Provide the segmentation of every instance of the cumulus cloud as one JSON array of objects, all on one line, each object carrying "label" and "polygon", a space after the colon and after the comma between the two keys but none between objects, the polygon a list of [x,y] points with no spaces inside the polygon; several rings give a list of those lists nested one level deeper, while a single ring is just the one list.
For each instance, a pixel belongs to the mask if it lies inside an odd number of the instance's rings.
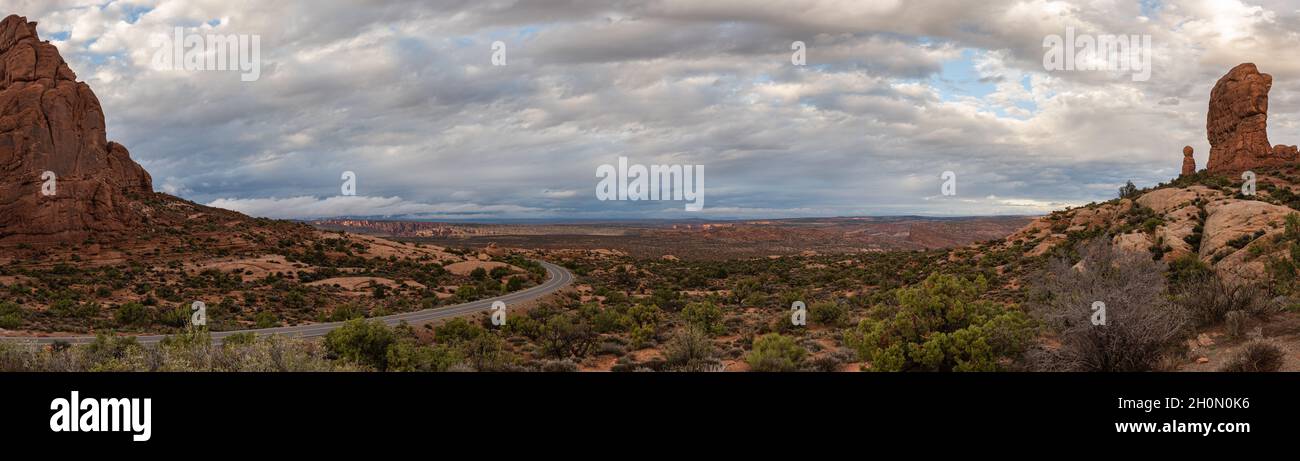
[{"label": "cumulus cloud", "polygon": [[[260,216],[303,218],[338,215],[461,218],[546,218],[565,219],[814,216],[868,214],[1029,214],[1110,197],[1126,179],[1147,186],[1177,175],[1183,144],[1195,147],[1200,165],[1208,152],[1204,129],[1206,99],[1215,80],[1238,62],[1252,61],[1275,76],[1269,125],[1274,143],[1298,144],[1296,113],[1300,108],[1300,63],[1289,56],[1299,44],[1300,14],[1285,0],[1177,0],[1163,1],[1065,0],[913,1],[791,0],[781,2],[662,0],[397,1],[371,2],[305,0],[0,0],[6,10],[39,22],[42,37],[55,41],[74,70],[95,89],[105,109],[110,137],[125,144],[168,193]],[[622,156],[636,163],[707,165],[707,206],[701,214],[685,213],[681,204],[596,201],[594,169]],[[152,68],[150,38],[178,26],[206,34],[257,34],[262,43],[262,76],[256,82],[241,82],[237,72],[169,71]],[[1151,80],[1137,83],[1121,72],[1048,72],[1042,65],[1044,37],[1070,27],[1080,33],[1150,35],[1153,44]],[[944,170],[957,173],[958,197],[938,196]],[[356,172],[358,197],[340,196],[340,173]],[[791,65],[792,41],[806,43],[807,66]],[[508,66],[491,65],[492,43],[506,43]]]}]

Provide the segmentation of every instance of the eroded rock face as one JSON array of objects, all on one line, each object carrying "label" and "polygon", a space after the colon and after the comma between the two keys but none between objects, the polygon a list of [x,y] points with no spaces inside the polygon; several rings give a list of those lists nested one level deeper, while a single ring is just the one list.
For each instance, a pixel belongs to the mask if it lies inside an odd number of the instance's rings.
[{"label": "eroded rock face", "polygon": [[1272,231],[1281,232],[1282,223],[1287,215],[1295,212],[1291,208],[1253,200],[1226,200],[1208,204],[1206,208],[1208,216],[1204,225],[1204,233],[1199,250],[1200,258],[1204,261],[1211,262],[1221,251],[1226,255],[1237,250],[1228,246],[1232,240],[1246,236],[1251,236],[1261,231],[1266,233]]},{"label": "eroded rock face", "polygon": [[[104,116],[99,102],[89,86],[79,81],[52,44],[39,40],[35,23],[13,14],[0,22],[0,239],[19,240],[70,239],[126,229],[144,219],[140,204],[132,198],[153,193],[150,175],[130,158],[126,148],[106,140]],[[48,171],[54,174],[53,195],[45,195],[41,187],[49,182],[42,177]]]},{"label": "eroded rock face", "polygon": [[1183,154],[1184,156],[1180,176],[1186,176],[1195,174],[1196,170],[1195,161],[1193,155],[1194,151],[1191,146],[1185,146],[1183,149]]},{"label": "eroded rock face", "polygon": [[1270,146],[1267,134],[1268,94],[1271,88],[1272,78],[1269,74],[1260,73],[1253,63],[1244,63],[1235,67],[1217,81],[1211,92],[1207,117],[1207,134],[1211,149],[1207,167],[1207,171],[1229,173],[1242,171],[1261,166],[1271,166],[1292,163],[1297,160],[1297,146]]}]

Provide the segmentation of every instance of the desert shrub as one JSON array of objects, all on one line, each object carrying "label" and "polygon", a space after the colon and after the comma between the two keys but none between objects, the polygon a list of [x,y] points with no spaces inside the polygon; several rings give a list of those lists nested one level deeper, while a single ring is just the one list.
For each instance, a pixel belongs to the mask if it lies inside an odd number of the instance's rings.
[{"label": "desert shrub", "polygon": [[63,298],[56,301],[49,307],[48,311],[55,316],[69,318],[90,318],[96,315],[100,309],[100,305],[96,303],[81,303],[69,298]]},{"label": "desert shrub", "polygon": [[809,319],[816,323],[828,326],[842,326],[848,319],[848,310],[846,306],[835,302],[816,302],[808,308]]},{"label": "desert shrub", "polygon": [[271,311],[263,310],[254,315],[254,323],[257,328],[272,328],[280,325],[280,321]]},{"label": "desert shrub", "polygon": [[578,365],[570,359],[564,359],[562,360],[547,360],[542,362],[539,368],[541,372],[555,373],[578,372]]},{"label": "desert shrub", "polygon": [[674,370],[694,372],[707,370],[718,365],[715,348],[707,333],[696,327],[687,327],[677,330],[664,346],[664,352],[667,365]]},{"label": "desert shrub", "polygon": [[18,304],[8,301],[0,302],[0,329],[14,329],[18,328],[23,324],[24,318],[24,312]]},{"label": "desert shrub", "polygon": [[190,309],[186,306],[179,306],[172,308],[163,308],[158,311],[157,318],[157,323],[167,326],[178,328],[186,326],[191,317]]},{"label": "desert shrub", "polygon": [[463,361],[463,355],[454,347],[439,344],[431,346],[421,345],[412,337],[404,337],[389,345],[386,352],[387,371],[414,371],[437,372],[445,371]]},{"label": "desert shrub", "polygon": [[638,348],[658,340],[665,315],[663,311],[656,305],[638,304],[629,309],[628,314],[632,320],[631,337],[631,344],[632,348]]},{"label": "desert shrub", "polygon": [[843,350],[838,350],[828,354],[824,354],[806,361],[805,370],[819,372],[837,372],[841,370],[846,363],[852,361],[854,352]]},{"label": "desert shrub", "polygon": [[[512,369],[514,359],[505,349],[505,341],[499,336],[492,332],[486,332],[457,347],[465,356],[465,365],[474,370],[483,371],[508,371]],[[448,369],[448,371],[459,370],[459,366]]]},{"label": "desert shrub", "polygon": [[544,354],[557,358],[576,357],[584,357],[594,349],[598,336],[588,322],[580,317],[571,313],[566,312],[552,316],[544,323],[541,333],[541,347]]},{"label": "desert shrub", "polygon": [[1202,326],[1217,324],[1223,321],[1228,312],[1238,310],[1253,316],[1265,316],[1278,309],[1268,297],[1267,289],[1254,284],[1231,282],[1212,272],[1188,279],[1177,290],[1176,297],[1178,305],[1183,307],[1195,325]]},{"label": "desert shrub", "polygon": [[711,335],[721,334],[724,330],[724,326],[722,322],[723,315],[721,310],[717,305],[707,302],[695,302],[687,305],[681,312],[682,318],[691,326]]},{"label": "desert shrub", "polygon": [[363,319],[356,319],[347,322],[342,326],[329,332],[326,336],[324,342],[330,357],[346,360],[382,371],[387,369],[388,363],[388,347],[398,340],[392,330],[381,322],[377,321],[367,321]]},{"label": "desert shrub", "polygon": [[345,321],[365,317],[365,314],[360,307],[350,303],[341,305],[333,309],[327,319],[332,322],[335,321]]},{"label": "desert shrub", "polygon": [[149,314],[146,308],[141,304],[137,302],[129,302],[119,307],[114,314],[114,319],[119,326],[138,326],[148,323],[149,318]]},{"label": "desert shrub", "polygon": [[1244,311],[1238,310],[1234,310],[1228,312],[1225,316],[1225,332],[1230,339],[1240,339],[1245,335],[1248,316]]},{"label": "desert shrub", "polygon": [[484,327],[471,323],[465,319],[457,317],[450,320],[445,323],[434,328],[435,339],[440,343],[453,344],[467,342],[485,333]]},{"label": "desert shrub", "polygon": [[793,338],[776,333],[770,333],[756,339],[750,352],[745,358],[752,371],[763,372],[786,372],[798,370],[803,359],[807,353],[805,349],[798,345]]},{"label": "desert shrub", "polygon": [[932,274],[918,285],[895,290],[896,306],[878,306],[872,310],[873,314],[845,333],[846,344],[857,351],[861,358],[871,362],[873,370],[884,371],[924,370],[929,371],[990,371],[999,369],[1023,352],[1033,333],[1029,318],[1017,308],[978,299],[987,289],[987,283],[982,276],[972,281],[949,275]]},{"label": "desert shrub", "polygon": [[[1083,257],[1078,266],[1066,258],[1050,261],[1046,272],[1035,288],[1029,311],[1059,339],[1059,347],[1037,347],[1027,357],[1030,368],[1047,371],[1149,371],[1157,368],[1163,358],[1185,334],[1188,323],[1185,311],[1172,304],[1166,294],[1162,264],[1136,253],[1119,250],[1103,239],[1096,239],[1081,246],[1079,252]],[[1104,324],[1094,325],[1093,302],[1102,301],[1105,306]]]},{"label": "desert shrub", "polygon": [[1201,261],[1195,254],[1189,254],[1178,258],[1171,262],[1168,267],[1167,278],[1170,286],[1179,287],[1192,282],[1211,275],[1213,272],[1210,266]]},{"label": "desert shrub", "polygon": [[222,344],[225,346],[245,346],[254,343],[257,339],[255,334],[251,332],[242,332],[229,335],[222,339]]},{"label": "desert shrub", "polygon": [[1262,341],[1255,341],[1246,345],[1230,359],[1220,370],[1226,372],[1270,372],[1277,371],[1283,365],[1284,353],[1278,346]]}]

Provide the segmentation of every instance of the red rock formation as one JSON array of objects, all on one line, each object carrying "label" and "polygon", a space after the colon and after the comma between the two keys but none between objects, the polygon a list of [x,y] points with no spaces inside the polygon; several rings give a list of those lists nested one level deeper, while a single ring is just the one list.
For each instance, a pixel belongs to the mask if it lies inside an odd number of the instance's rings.
[{"label": "red rock formation", "polygon": [[[79,81],[52,44],[39,40],[34,23],[14,14],[0,21],[0,239],[29,241],[78,239],[104,232],[121,231],[144,220],[143,205],[132,198],[152,193],[151,177],[143,168],[131,160],[125,147],[106,140],[104,116],[99,102],[89,86]],[[52,171],[56,177],[54,196],[42,194],[43,173]]]},{"label": "red rock formation", "polygon": [[1266,133],[1268,102],[1268,95],[1272,82],[1272,76],[1259,72],[1253,63],[1244,63],[1235,67],[1217,81],[1211,92],[1207,120],[1207,133],[1211,146],[1211,150],[1207,166],[1208,171],[1229,173],[1243,171],[1251,168],[1295,163],[1297,159],[1297,146],[1270,146]]},{"label": "red rock formation", "polygon": [[1180,177],[1194,174],[1196,171],[1195,161],[1193,155],[1194,149],[1190,146],[1185,146],[1183,150],[1183,155],[1184,155]]}]

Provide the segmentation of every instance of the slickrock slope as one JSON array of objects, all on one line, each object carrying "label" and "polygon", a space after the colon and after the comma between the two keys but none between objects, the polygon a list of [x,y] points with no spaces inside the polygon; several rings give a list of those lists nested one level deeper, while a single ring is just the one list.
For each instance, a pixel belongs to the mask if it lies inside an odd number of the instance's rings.
[{"label": "slickrock slope", "polygon": [[[1196,173],[1191,147],[1185,147],[1180,177],[1170,183],[1132,196],[1059,212],[1039,219],[1005,239],[1008,244],[1021,244],[1027,256],[1038,256],[1089,238],[1104,237],[1125,250],[1147,253],[1168,263],[1192,255],[1228,278],[1261,281],[1269,279],[1269,261],[1289,260],[1290,237],[1285,231],[1287,216],[1296,213],[1300,203],[1300,164],[1295,146],[1269,146],[1266,130],[1268,94],[1273,78],[1259,72],[1253,63],[1237,65],[1217,82],[1210,95],[1207,135],[1212,148],[1207,171]],[[1255,195],[1244,194],[1239,173],[1250,169],[1257,174]]]},{"label": "slickrock slope", "polygon": [[[142,223],[148,217],[138,198],[153,193],[150,175],[131,159],[125,147],[106,140],[104,116],[98,100],[87,84],[79,82],[54,45],[39,39],[35,23],[18,16],[9,16],[0,23],[0,239],[34,241],[81,238],[97,232],[117,232]],[[53,195],[41,193],[47,170],[55,175]]]}]

